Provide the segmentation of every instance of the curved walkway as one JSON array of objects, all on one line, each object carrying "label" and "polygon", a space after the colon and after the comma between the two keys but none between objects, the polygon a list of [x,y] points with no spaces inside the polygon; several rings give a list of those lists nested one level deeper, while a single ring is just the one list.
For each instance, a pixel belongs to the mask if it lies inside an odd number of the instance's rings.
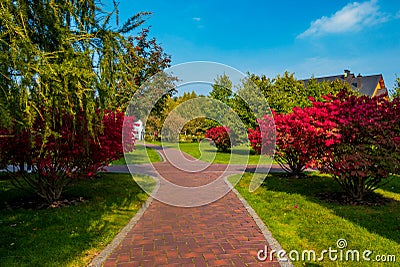
[{"label": "curved walkway", "polygon": [[[136,216],[123,237],[119,237],[114,246],[109,247],[92,262],[92,266],[100,265],[107,266],[272,266],[291,265],[278,262],[276,258],[260,261],[257,256],[258,251],[265,248],[279,250],[280,246],[271,236],[266,228],[254,212],[243,199],[239,199],[236,190],[232,191],[228,184],[222,179],[217,179],[225,171],[226,176],[242,170],[244,166],[237,165],[231,168],[227,165],[216,165],[204,166],[198,161],[173,149],[161,150],[153,146],[158,150],[166,161],[153,164],[156,171],[150,165],[135,165],[110,167],[109,171],[129,172],[129,169],[135,173],[149,175],[156,178],[160,176],[171,182],[185,187],[200,187],[218,180],[223,181],[214,185],[215,191],[228,189],[227,194],[212,203],[195,207],[180,207],[168,205],[155,199],[149,199],[150,205]],[[155,198],[159,199],[164,197],[169,201],[180,201],[187,206],[196,202],[196,198],[202,198],[197,193],[189,196],[163,189],[162,181]],[[175,166],[178,161],[185,165],[185,170],[180,169]],[[194,173],[193,169],[203,169]],[[253,218],[249,213],[253,213]]]}]

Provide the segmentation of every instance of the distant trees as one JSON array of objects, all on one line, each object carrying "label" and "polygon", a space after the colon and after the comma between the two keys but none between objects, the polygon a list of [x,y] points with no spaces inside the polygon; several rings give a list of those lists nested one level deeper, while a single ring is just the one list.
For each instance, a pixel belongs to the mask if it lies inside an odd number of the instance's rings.
[{"label": "distant trees", "polygon": [[[278,114],[284,114],[291,113],[293,108],[311,106],[312,104],[308,97],[318,100],[322,100],[322,95],[335,95],[343,89],[350,91],[351,89],[347,83],[340,81],[329,82],[327,81],[319,82],[313,78],[309,80],[307,84],[296,79],[293,73],[286,72],[282,75],[278,75],[272,79],[266,77],[253,74],[249,74],[248,79],[242,80],[240,84],[233,91],[232,83],[226,75],[219,76],[215,79],[215,83],[212,90],[209,95],[212,98],[221,101],[232,109],[240,118],[247,129],[251,128],[254,129],[259,125],[256,114],[252,108],[258,104],[256,99],[252,100],[255,97],[252,88],[257,91],[260,91],[271,109]],[[246,133],[236,133],[241,129],[229,126],[232,132],[237,134],[239,143],[245,141],[246,137]]]},{"label": "distant trees", "polygon": [[346,82],[338,80],[333,82],[325,81],[319,82],[312,77],[305,86],[304,82],[296,79],[293,73],[286,72],[282,75],[278,75],[272,79],[268,78],[264,75],[260,76],[253,74],[248,75],[250,78],[261,91],[266,99],[271,109],[278,113],[290,113],[294,107],[301,107],[310,106],[311,102],[308,97],[312,97],[317,100],[322,100],[322,96],[331,94],[335,95],[345,88],[347,90],[351,90],[351,88]]},{"label": "distant trees", "polygon": [[[158,104],[150,114],[147,121],[146,126],[146,131],[149,135],[155,132],[161,134],[165,121],[172,111],[181,104],[191,99],[197,98],[197,94],[193,91],[190,93],[184,92],[183,96],[172,96],[175,91],[171,91],[171,93],[166,95],[163,105]],[[181,113],[183,112],[181,107],[179,112],[173,115],[175,121],[183,122],[184,126],[181,133],[192,134],[197,132],[195,122],[200,119],[196,119],[188,122],[183,118]],[[166,125],[175,129],[165,129],[167,131],[164,133],[172,133],[178,131],[175,128],[181,123],[177,124],[170,120],[170,125]],[[205,128],[202,132],[203,136],[206,130]],[[201,108],[199,107],[192,107],[190,108]],[[192,110],[188,112],[195,112]]]},{"label": "distant trees", "polygon": [[229,106],[231,105],[233,95],[233,91],[232,82],[229,77],[225,74],[221,75],[219,75],[214,79],[214,83],[212,86],[212,90],[209,94],[210,98],[216,99]]},{"label": "distant trees", "polygon": [[[256,122],[256,118],[249,106],[252,103],[247,103],[243,97],[247,92],[252,95],[252,90],[247,90],[250,85],[246,79],[242,80],[240,84],[234,90],[233,85],[229,77],[225,74],[216,77],[212,86],[212,90],[209,94],[210,98],[220,101],[233,111],[226,114],[232,118],[228,121],[234,121],[237,115],[243,124],[243,128],[240,124],[230,124],[229,127],[231,132],[237,137],[235,141],[231,140],[232,144],[235,145],[245,142],[246,138],[246,133],[247,129],[255,126]],[[221,121],[218,123],[214,121],[214,126],[222,125]],[[228,126],[225,123],[224,126]]]}]

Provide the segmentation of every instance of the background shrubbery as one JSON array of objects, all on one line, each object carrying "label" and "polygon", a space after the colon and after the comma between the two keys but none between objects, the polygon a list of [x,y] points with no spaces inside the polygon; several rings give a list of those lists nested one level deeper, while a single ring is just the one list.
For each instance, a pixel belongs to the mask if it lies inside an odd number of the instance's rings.
[{"label": "background shrubbery", "polygon": [[206,133],[205,137],[211,139],[219,151],[224,152],[228,152],[231,148],[231,140],[230,135],[231,131],[228,127],[222,126],[218,126],[216,127],[210,128]]}]

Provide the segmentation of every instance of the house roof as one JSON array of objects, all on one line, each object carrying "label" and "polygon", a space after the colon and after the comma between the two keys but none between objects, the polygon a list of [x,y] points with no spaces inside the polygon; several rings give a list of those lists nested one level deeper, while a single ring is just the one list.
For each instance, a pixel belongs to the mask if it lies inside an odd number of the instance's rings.
[{"label": "house roof", "polygon": [[[367,95],[371,97],[375,96],[374,94],[377,86],[383,79],[382,74],[363,76],[360,75],[356,76],[348,70],[344,70],[344,74],[331,76],[321,77],[315,78],[318,82],[327,81],[343,80],[350,84],[354,90],[358,91],[362,94]],[[388,90],[384,87],[376,92],[376,96],[380,95],[387,94]],[[305,79],[307,80],[302,80],[306,86],[311,79]]]}]

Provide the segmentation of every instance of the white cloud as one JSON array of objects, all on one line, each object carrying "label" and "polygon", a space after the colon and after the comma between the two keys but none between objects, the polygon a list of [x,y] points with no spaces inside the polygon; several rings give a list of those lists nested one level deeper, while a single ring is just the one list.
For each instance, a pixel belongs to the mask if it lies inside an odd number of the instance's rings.
[{"label": "white cloud", "polygon": [[201,18],[199,17],[193,17],[192,19],[195,21],[201,21]]},{"label": "white cloud", "polygon": [[394,18],[396,19],[400,19],[400,9],[396,14]]},{"label": "white cloud", "polygon": [[371,26],[389,21],[389,16],[381,12],[380,12],[378,4],[377,5],[378,0],[371,0],[361,3],[357,2],[349,3],[330,17],[324,16],[312,22],[309,28],[296,37],[301,38],[312,36],[317,36],[332,33],[338,33],[359,31],[366,27]]}]

